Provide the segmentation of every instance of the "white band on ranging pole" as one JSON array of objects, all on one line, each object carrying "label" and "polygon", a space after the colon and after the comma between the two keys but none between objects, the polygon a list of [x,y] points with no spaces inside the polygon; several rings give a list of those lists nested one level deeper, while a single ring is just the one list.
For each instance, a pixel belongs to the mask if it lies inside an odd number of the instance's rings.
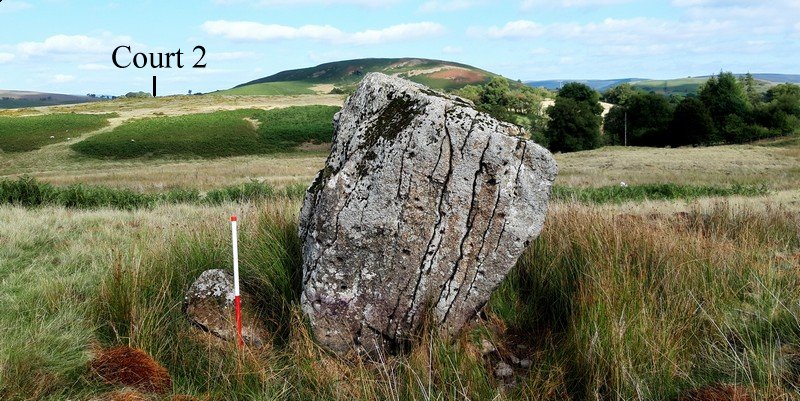
[{"label": "white band on ranging pole", "polygon": [[238,250],[238,248],[237,216],[233,215],[230,220],[231,221],[232,237],[233,261],[234,285],[234,298],[236,321],[237,338],[239,346],[243,346],[241,311],[241,306],[239,282]]}]

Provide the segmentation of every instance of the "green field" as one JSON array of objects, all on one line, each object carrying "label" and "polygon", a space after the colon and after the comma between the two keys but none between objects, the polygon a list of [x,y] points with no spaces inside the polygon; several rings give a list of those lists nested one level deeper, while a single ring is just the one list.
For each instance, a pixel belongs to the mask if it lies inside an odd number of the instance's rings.
[{"label": "green field", "polygon": [[23,152],[35,150],[47,145],[65,141],[69,138],[76,138],[82,134],[96,130],[108,125],[108,119],[117,116],[113,114],[81,114],[65,113],[36,116],[16,117],[0,116],[0,152]]},{"label": "green field", "polygon": [[166,117],[154,117],[127,122],[111,131],[93,136],[71,146],[73,150],[88,156],[122,159],[155,156],[171,156],[212,158],[291,151],[297,146],[306,142],[330,142],[333,130],[331,122],[333,115],[339,108],[331,106],[303,106],[269,110],[250,109]]},{"label": "green field", "polygon": [[[685,78],[665,80],[650,80],[630,82],[634,88],[648,92],[652,92],[664,95],[678,95],[685,96],[698,93],[699,89],[708,79],[708,77],[693,77],[689,78]],[[762,93],[766,92],[769,88],[775,84],[767,81],[759,80],[755,80],[755,88],[757,92]]]},{"label": "green field", "polygon": [[286,82],[270,82],[254,84],[240,87],[231,88],[231,89],[214,92],[214,94],[223,95],[260,95],[271,96],[282,95],[286,96],[303,95],[308,95],[317,93],[311,89],[312,83],[300,81],[288,81]]}]

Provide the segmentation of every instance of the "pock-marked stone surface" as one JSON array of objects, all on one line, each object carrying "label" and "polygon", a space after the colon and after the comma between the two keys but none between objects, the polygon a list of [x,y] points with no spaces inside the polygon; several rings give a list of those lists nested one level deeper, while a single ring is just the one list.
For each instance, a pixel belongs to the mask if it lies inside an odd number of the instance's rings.
[{"label": "pock-marked stone surface", "polygon": [[[196,326],[216,336],[229,341],[237,341],[237,336],[235,316],[233,275],[223,270],[213,269],[203,272],[190,287],[186,294],[184,306],[187,317]],[[240,291],[241,295],[242,319],[242,336],[245,343],[250,345],[259,346],[263,345],[267,332],[265,326],[254,313],[252,296],[244,291]]]},{"label": "pock-marked stone surface", "polygon": [[376,73],[368,74],[334,119],[335,135],[330,156],[307,193],[301,211],[299,232],[303,243],[303,280],[302,305],[320,342],[339,354],[352,350],[369,353],[405,348],[427,317],[453,335],[475,316],[533,238],[540,233],[546,213],[548,199],[557,168],[551,154],[539,145],[519,137],[523,134],[516,126],[496,120],[473,109],[468,101],[439,93],[403,79]]}]

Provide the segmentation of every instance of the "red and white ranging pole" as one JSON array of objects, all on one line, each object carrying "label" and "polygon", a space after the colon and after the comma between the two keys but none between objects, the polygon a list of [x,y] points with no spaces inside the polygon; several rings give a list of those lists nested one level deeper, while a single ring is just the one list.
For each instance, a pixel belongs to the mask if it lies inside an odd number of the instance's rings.
[{"label": "red and white ranging pole", "polygon": [[237,335],[238,343],[240,347],[244,345],[242,334],[241,305],[239,282],[238,253],[238,243],[237,220],[237,216],[233,215],[230,220],[231,221],[232,235],[233,262],[234,280],[234,299]]}]

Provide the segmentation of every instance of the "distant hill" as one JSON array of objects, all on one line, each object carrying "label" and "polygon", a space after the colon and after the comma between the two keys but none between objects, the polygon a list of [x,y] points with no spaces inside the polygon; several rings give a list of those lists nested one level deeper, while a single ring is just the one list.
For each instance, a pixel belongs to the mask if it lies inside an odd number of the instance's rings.
[{"label": "distant hill", "polygon": [[416,58],[371,58],[340,61],[322,64],[314,67],[283,71],[273,75],[247,82],[230,89],[216,92],[217,94],[244,95],[292,95],[322,93],[329,93],[335,88],[345,91],[351,89],[369,72],[380,72],[405,78],[439,90],[455,90],[470,84],[477,85],[488,83],[496,74],[468,65],[446,61]]},{"label": "distant hill", "polygon": [[777,83],[796,83],[800,84],[800,74],[783,74],[761,73],[756,73],[751,75],[753,75],[755,79],[767,81]]},{"label": "distant hill", "polygon": [[528,85],[534,87],[540,87],[551,90],[557,90],[566,83],[571,82],[577,82],[585,84],[596,90],[601,92],[614,87],[623,83],[633,82],[643,80],[640,78],[623,78],[621,79],[593,80],[552,80],[532,81],[524,82]]},{"label": "distant hill", "polygon": [[0,90],[0,109],[46,106],[68,104],[82,103],[103,100],[87,96],[82,96],[61,94],[25,91]]},{"label": "distant hill", "polygon": [[[668,95],[686,95],[696,93],[701,85],[707,81],[710,75],[705,76],[693,77],[663,80],[657,80],[634,78],[611,79],[605,80],[555,80],[533,81],[525,82],[531,86],[556,90],[568,82],[578,82],[583,83],[601,92],[624,83],[629,83],[635,88],[645,91]],[[800,83],[800,75],[793,74],[752,73],[757,85],[757,90],[764,91],[775,85],[782,83]],[[745,74],[734,74],[742,77]]]}]

